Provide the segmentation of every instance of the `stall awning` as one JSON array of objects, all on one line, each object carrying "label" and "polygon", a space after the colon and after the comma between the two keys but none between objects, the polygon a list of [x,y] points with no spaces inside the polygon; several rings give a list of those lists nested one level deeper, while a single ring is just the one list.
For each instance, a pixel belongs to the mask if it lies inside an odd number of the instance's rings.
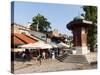
[{"label": "stall awning", "polygon": [[39,42],[37,40],[32,37],[28,35],[16,33],[12,33],[11,36],[11,44],[14,45],[19,45],[26,44]]}]

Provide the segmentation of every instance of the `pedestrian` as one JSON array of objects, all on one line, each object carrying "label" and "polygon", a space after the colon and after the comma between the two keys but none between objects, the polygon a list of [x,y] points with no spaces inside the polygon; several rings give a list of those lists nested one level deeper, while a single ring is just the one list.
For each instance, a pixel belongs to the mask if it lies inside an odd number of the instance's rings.
[{"label": "pedestrian", "polygon": [[37,61],[38,59],[40,66],[41,64],[41,55],[39,54],[37,58]]},{"label": "pedestrian", "polygon": [[38,49],[38,53],[39,53],[37,57],[37,61],[38,59],[40,66],[42,62],[42,60],[41,62],[42,58],[41,49]]},{"label": "pedestrian", "polygon": [[43,59],[46,59],[46,53],[44,52],[41,54],[43,55]]},{"label": "pedestrian", "polygon": [[26,49],[25,52],[27,60],[30,61],[32,58],[31,51],[30,53],[29,49]]},{"label": "pedestrian", "polygon": [[53,50],[52,55],[52,59],[55,59],[55,52]]},{"label": "pedestrian", "polygon": [[20,57],[24,60],[23,61],[26,59],[26,55],[25,52],[22,52],[22,56]]}]

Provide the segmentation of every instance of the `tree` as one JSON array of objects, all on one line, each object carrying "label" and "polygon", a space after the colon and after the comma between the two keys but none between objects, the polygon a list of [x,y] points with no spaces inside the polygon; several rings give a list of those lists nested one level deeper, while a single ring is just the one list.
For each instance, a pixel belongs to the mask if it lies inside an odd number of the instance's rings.
[{"label": "tree", "polygon": [[94,52],[94,48],[96,44],[97,40],[97,24],[96,26],[97,22],[97,7],[95,6],[83,6],[83,11],[84,9],[85,14],[82,14],[86,20],[89,20],[93,22],[93,26],[91,26],[91,27],[88,31],[88,36],[87,34],[88,38],[88,43],[90,46],[90,51],[93,52]]},{"label": "tree", "polygon": [[33,17],[31,26],[30,27],[31,30],[35,30],[43,32],[47,32],[49,28],[50,29],[51,29],[50,22],[49,22],[46,20],[48,19],[43,16],[39,14],[37,14],[37,15]]}]

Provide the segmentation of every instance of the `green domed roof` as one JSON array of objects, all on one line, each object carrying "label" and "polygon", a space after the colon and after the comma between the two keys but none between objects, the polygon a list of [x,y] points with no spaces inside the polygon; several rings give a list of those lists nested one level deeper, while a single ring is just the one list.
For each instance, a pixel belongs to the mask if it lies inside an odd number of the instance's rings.
[{"label": "green domed roof", "polygon": [[82,16],[77,16],[72,20],[80,20],[85,18]]}]

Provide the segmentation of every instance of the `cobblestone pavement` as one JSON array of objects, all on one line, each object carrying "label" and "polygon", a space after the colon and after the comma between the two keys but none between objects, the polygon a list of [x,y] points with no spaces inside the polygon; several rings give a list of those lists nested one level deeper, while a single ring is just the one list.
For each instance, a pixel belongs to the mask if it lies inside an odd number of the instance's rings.
[{"label": "cobblestone pavement", "polygon": [[86,55],[87,59],[89,63],[93,62],[97,62],[97,52],[90,52],[90,53]]},{"label": "cobblestone pavement", "polygon": [[88,64],[84,64],[70,63],[59,62],[58,60],[46,59],[47,60],[42,60],[42,64],[40,65],[38,61],[33,60],[29,62],[21,62],[15,61],[14,64],[14,72],[15,74],[24,73],[29,73],[44,72],[48,72],[57,71],[72,70],[78,70],[89,69],[93,69],[91,68],[95,69],[96,67],[97,66],[92,67]]}]

